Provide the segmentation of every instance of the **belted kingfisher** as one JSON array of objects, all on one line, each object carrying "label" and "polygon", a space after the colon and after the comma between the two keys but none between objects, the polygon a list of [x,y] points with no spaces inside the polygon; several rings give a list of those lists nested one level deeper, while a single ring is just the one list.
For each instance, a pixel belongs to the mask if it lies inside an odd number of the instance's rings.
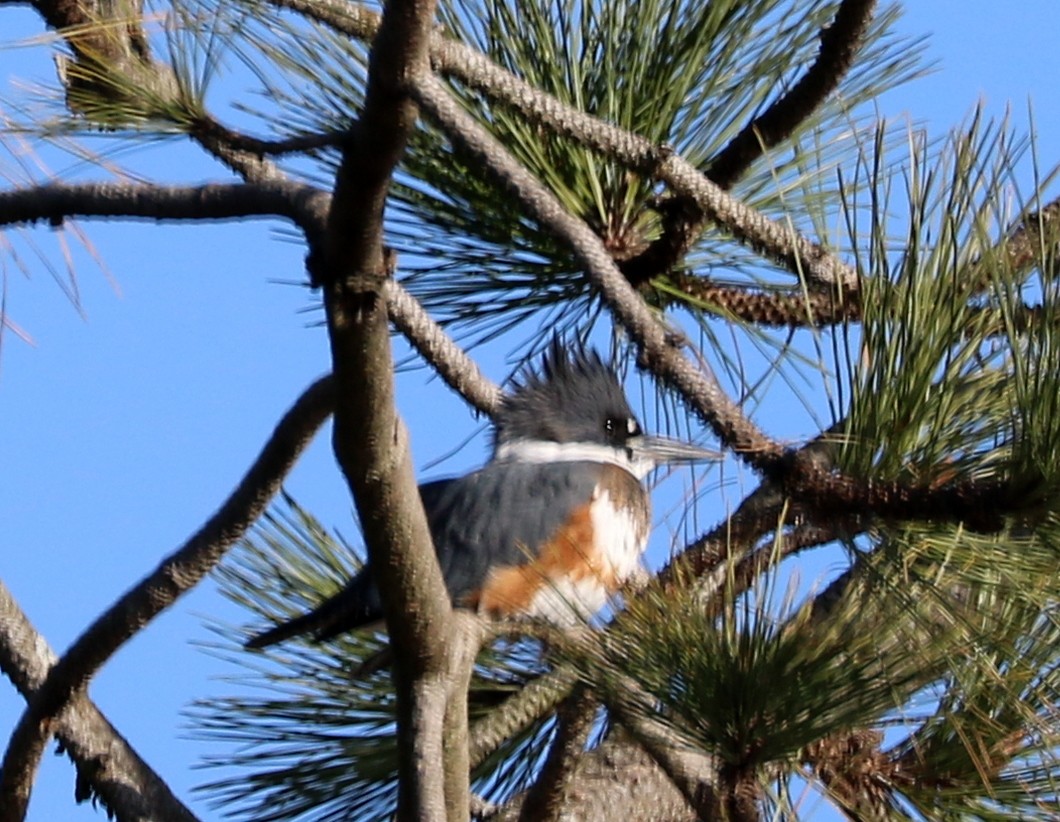
[{"label": "belted kingfisher", "polygon": [[[717,459],[720,455],[681,441],[644,435],[616,376],[596,352],[579,348],[569,356],[558,338],[553,340],[539,372],[527,370],[495,414],[492,459],[483,467],[462,477],[429,482],[419,488],[441,570],[453,603],[497,618],[530,617],[568,626],[593,615],[638,571],[650,529],[650,498],[641,481],[658,463]],[[307,632],[320,641],[379,621],[384,613],[368,564],[340,592],[310,612],[257,635],[245,644],[258,649]]]}]

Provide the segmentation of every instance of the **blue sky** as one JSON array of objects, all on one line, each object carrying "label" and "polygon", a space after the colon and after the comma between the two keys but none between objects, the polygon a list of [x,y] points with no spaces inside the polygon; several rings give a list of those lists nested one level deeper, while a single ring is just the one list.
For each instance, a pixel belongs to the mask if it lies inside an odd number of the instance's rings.
[{"label": "blue sky", "polygon": [[[326,337],[307,308],[313,300],[296,282],[303,278],[302,248],[276,236],[278,224],[244,223],[202,227],[96,222],[81,225],[104,267],[73,245],[83,316],[76,311],[20,238],[14,238],[29,270],[26,275],[4,255],[7,312],[32,338],[32,345],[7,332],[0,343],[0,577],[54,648],[62,649],[108,604],[173,550],[217,507],[250,462],[281,413],[305,385],[328,368]],[[1033,101],[1039,153],[1045,167],[1060,161],[1060,111],[1054,79],[1060,75],[1055,2],[1006,3],[916,2],[900,26],[902,32],[932,34],[928,54],[939,62],[936,73],[890,94],[879,103],[886,117],[909,116],[938,134],[965,118],[979,99],[994,116],[1011,106],[1016,122],[1025,123],[1028,99]],[[117,727],[205,820],[217,817],[190,790],[205,777],[192,769],[206,749],[190,739],[181,712],[193,698],[220,690],[213,678],[232,672],[193,645],[209,638],[201,615],[243,620],[208,584],[194,591],[119,652],[96,679],[90,694]],[[442,456],[479,424],[444,386],[420,370],[399,378],[399,402],[411,428],[418,466]],[[348,531],[349,496],[332,463],[325,431],[296,469],[287,487],[324,521]],[[73,771],[65,759],[47,755],[28,818],[35,821],[104,819],[103,814],[72,804]],[[52,67],[42,49],[0,49],[0,97],[14,99],[13,76],[50,82]],[[225,175],[186,145],[174,144],[150,160],[161,175],[204,180]],[[42,31],[35,16],[23,8],[3,8],[1,42],[13,43]],[[0,682],[0,740],[4,740],[24,705],[15,690]],[[473,445],[430,473],[458,472],[482,459],[482,446]],[[59,238],[44,228],[29,235],[53,261],[62,261]],[[744,475],[731,480],[730,505],[754,480]],[[503,377],[504,366],[497,355],[484,356],[493,377]],[[667,545],[665,532],[652,549],[661,557]]]}]

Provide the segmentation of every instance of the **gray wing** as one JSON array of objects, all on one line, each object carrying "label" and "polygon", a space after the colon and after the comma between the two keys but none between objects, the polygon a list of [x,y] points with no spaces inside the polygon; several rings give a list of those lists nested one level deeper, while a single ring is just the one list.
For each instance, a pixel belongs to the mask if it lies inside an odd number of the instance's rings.
[{"label": "gray wing", "polygon": [[498,566],[521,566],[533,558],[535,551],[565,526],[576,509],[590,502],[598,481],[600,466],[590,462],[540,463],[493,462],[476,472],[453,481],[439,491],[426,510],[442,572],[453,601],[458,604],[481,589],[492,569]]},{"label": "gray wing", "polygon": [[[458,604],[481,589],[492,567],[526,564],[535,549],[559,531],[567,522],[574,509],[589,502],[596,487],[600,467],[593,463],[573,462],[553,464],[494,462],[464,477],[434,481],[419,487],[439,562],[452,601]],[[300,634],[311,633],[320,641],[383,619],[382,605],[368,565],[341,591],[310,612],[260,634],[245,643],[247,648],[261,648]]]},{"label": "gray wing", "polygon": [[[316,640],[323,641],[339,634],[366,626],[383,618],[382,604],[368,565],[352,578],[342,590],[305,614],[280,624],[253,637],[244,644],[248,648],[263,648],[301,634],[312,634]],[[420,486],[421,497],[426,510],[431,510],[431,506],[447,485],[458,480],[440,480]]]}]

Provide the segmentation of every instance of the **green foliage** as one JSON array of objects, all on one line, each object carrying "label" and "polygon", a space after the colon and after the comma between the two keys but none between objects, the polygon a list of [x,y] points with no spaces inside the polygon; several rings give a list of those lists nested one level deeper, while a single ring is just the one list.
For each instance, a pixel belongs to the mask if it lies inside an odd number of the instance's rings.
[{"label": "green foliage", "polygon": [[[440,4],[439,14],[448,35],[479,48],[504,67],[567,103],[680,152],[704,168],[749,120],[763,111],[816,57],[820,29],[835,14],[835,2],[796,2],[628,3],[623,1],[522,3],[464,1]],[[524,215],[503,185],[481,174],[478,165],[456,151],[427,123],[417,131],[396,183],[390,208],[389,239],[399,253],[406,284],[433,315],[483,342],[530,319],[541,325],[586,329],[598,316],[588,284],[571,252]],[[251,0],[234,6],[204,0],[185,15],[186,29],[198,35],[200,52],[213,43],[211,29],[225,28],[224,48],[255,75],[263,102],[253,108],[241,100],[235,108],[261,122],[279,138],[344,131],[355,121],[364,95],[366,48],[362,42],[295,19]],[[901,41],[889,32],[898,12],[890,6],[877,13],[856,67],[844,78],[839,90],[742,177],[733,192],[762,212],[804,227],[835,218],[835,170],[857,152],[853,114],[861,104],[919,73],[919,44]],[[659,236],[660,204],[658,185],[611,160],[530,122],[520,113],[453,84],[468,110],[544,183],[571,212],[587,221],[618,261],[634,256]],[[710,229],[680,265],[688,270],[723,272],[719,280],[775,282],[777,270],[720,231]],[[292,160],[288,168],[314,181],[329,181],[338,158],[336,149],[321,149],[306,160]],[[660,297],[669,302],[681,296],[670,291]]]},{"label": "green foliage", "polygon": [[[220,802],[253,819],[278,820],[310,814],[319,819],[345,819],[379,803],[393,803],[396,793],[395,709],[388,676],[382,671],[364,681],[351,681],[347,660],[364,659],[379,651],[384,643],[376,636],[349,635],[321,647],[288,643],[263,655],[248,656],[231,643],[249,638],[249,634],[216,625],[222,641],[211,649],[248,671],[234,681],[257,690],[261,696],[208,699],[196,703],[191,715],[202,736],[240,746],[229,756],[219,756],[205,764],[235,768],[240,775],[203,786]],[[241,546],[235,560],[220,567],[217,578],[225,595],[257,614],[287,619],[317,604],[313,594],[334,595],[359,565],[350,547],[330,535],[314,518],[287,499],[284,507],[271,512]]]},{"label": "green foliage", "polygon": [[665,723],[682,743],[713,754],[725,768],[755,774],[779,796],[790,794],[793,778],[814,777],[813,745],[867,729],[880,730],[887,744],[885,765],[868,774],[894,815],[914,807],[927,818],[1024,818],[1039,815],[1056,800],[1060,783],[1060,729],[1055,712],[1060,674],[1054,660],[1057,638],[1054,581],[1060,568],[1058,523],[1050,522],[1038,532],[982,536],[959,529],[922,527],[877,536],[876,549],[861,556],[851,583],[829,607],[798,605],[792,593],[776,595],[777,574],[766,575],[747,596],[726,591],[720,617],[709,617],[694,579],[666,593],[639,598],[589,652],[571,654],[586,681],[608,702],[633,705],[648,718]]},{"label": "green foliage", "polygon": [[[879,166],[879,148],[886,130],[882,125],[875,144],[866,154],[856,173],[871,178],[866,201],[852,194],[846,201],[848,231],[853,241],[864,237],[859,264],[865,275],[861,332],[846,331],[840,397],[849,392],[849,410],[843,433],[840,464],[852,473],[928,483],[955,479],[1012,477],[1043,495],[1056,491],[1055,444],[1060,429],[1054,407],[1060,386],[1056,369],[1043,364],[1057,361],[1051,320],[1055,311],[1055,288],[1038,277],[1045,262],[1039,252],[1030,264],[1012,259],[1006,238],[1019,224],[1019,216],[1039,204],[1040,189],[1012,212],[1012,179],[1028,145],[1005,124],[986,123],[976,116],[966,128],[935,149],[920,134],[912,134],[905,169],[900,178]],[[1041,295],[1040,320],[1028,335],[1026,295]]]},{"label": "green foliage", "polygon": [[918,779],[904,790],[905,799],[929,818],[1033,818],[1054,807],[1060,792],[1060,726],[1056,713],[1060,673],[1055,662],[1059,626],[1055,615],[1055,580],[1060,567],[1060,523],[1049,517],[1033,531],[1021,530],[986,536],[958,529],[909,528],[892,536],[876,561],[901,567],[901,598],[908,602],[919,596],[930,617],[923,629],[936,633],[941,622],[957,638],[936,687],[939,698],[932,712],[895,745],[894,756],[912,762]]},{"label": "green foliage", "polygon": [[[824,609],[780,591],[775,571],[743,597],[726,588],[720,617],[710,617],[692,579],[671,592],[636,598],[607,633],[600,633],[588,646],[566,645],[563,657],[604,701],[630,705],[668,726],[684,743],[709,752],[734,769],[756,774],[780,796],[790,791],[796,778],[813,777],[806,751],[821,740],[869,728],[885,732],[889,761],[903,765],[885,793],[894,814],[911,807],[929,818],[1002,818],[1039,812],[1058,794],[1060,730],[1055,716],[1060,672],[1054,661],[1058,635],[1052,582],[1060,573],[1060,522],[1048,519],[1036,530],[982,536],[956,527],[913,526],[875,534],[873,549],[859,555],[852,583]],[[213,649],[246,671],[234,684],[262,695],[201,699],[191,713],[200,736],[235,747],[205,764],[231,773],[202,787],[233,816],[256,819],[387,819],[395,800],[394,704],[388,672],[351,680],[350,669],[380,649],[380,638],[356,633],[325,643],[287,643],[263,656],[234,651],[230,642],[247,638],[244,630],[218,627],[222,642]],[[290,500],[274,511],[218,573],[224,595],[271,619],[289,617],[333,592],[353,570],[348,549]],[[500,802],[532,781],[552,731],[548,718],[530,723],[489,757],[474,773],[477,787]],[[473,720],[504,708],[497,700],[516,691],[541,670],[536,654],[517,646],[486,651],[480,660],[470,697]]]},{"label": "green foliage", "polygon": [[[456,38],[472,44],[527,81],[563,101],[656,142],[670,144],[689,161],[704,167],[753,115],[761,112],[797,66],[805,67],[815,55],[820,26],[834,14],[834,3],[630,3],[609,0],[595,3],[556,2],[533,4],[463,2],[442,9],[443,20]],[[590,290],[570,252],[518,212],[504,188],[488,180],[427,131],[405,164],[416,183],[400,191],[394,213],[396,227],[409,226],[410,250],[425,258],[412,263],[407,285],[436,315],[477,331],[483,323],[505,329],[553,305],[562,319],[582,325],[592,321]],[[618,164],[529,122],[517,111],[498,106],[486,110],[478,96],[467,94],[466,107],[576,215],[586,220],[618,261],[633,257],[658,236],[660,212],[657,185]],[[862,69],[845,79],[841,92],[752,168],[735,190],[748,204],[786,219],[823,207],[819,182],[829,178],[841,155],[855,147],[849,139],[849,114],[859,103],[914,75],[918,49],[897,43],[887,32],[895,13],[881,12],[866,43]],[[709,231],[681,265],[693,270],[714,269],[760,278],[764,262],[716,231]],[[812,165],[797,148],[808,134],[818,134],[820,154]]]}]

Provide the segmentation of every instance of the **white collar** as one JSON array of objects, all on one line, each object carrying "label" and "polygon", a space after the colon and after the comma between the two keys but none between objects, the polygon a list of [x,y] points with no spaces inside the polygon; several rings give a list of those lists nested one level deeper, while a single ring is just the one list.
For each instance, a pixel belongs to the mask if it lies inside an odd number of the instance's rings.
[{"label": "white collar", "polygon": [[547,441],[522,439],[497,444],[493,459],[527,463],[590,462],[614,465],[627,471],[641,481],[655,466],[654,460],[635,457],[629,449],[592,443],[562,443]]}]

